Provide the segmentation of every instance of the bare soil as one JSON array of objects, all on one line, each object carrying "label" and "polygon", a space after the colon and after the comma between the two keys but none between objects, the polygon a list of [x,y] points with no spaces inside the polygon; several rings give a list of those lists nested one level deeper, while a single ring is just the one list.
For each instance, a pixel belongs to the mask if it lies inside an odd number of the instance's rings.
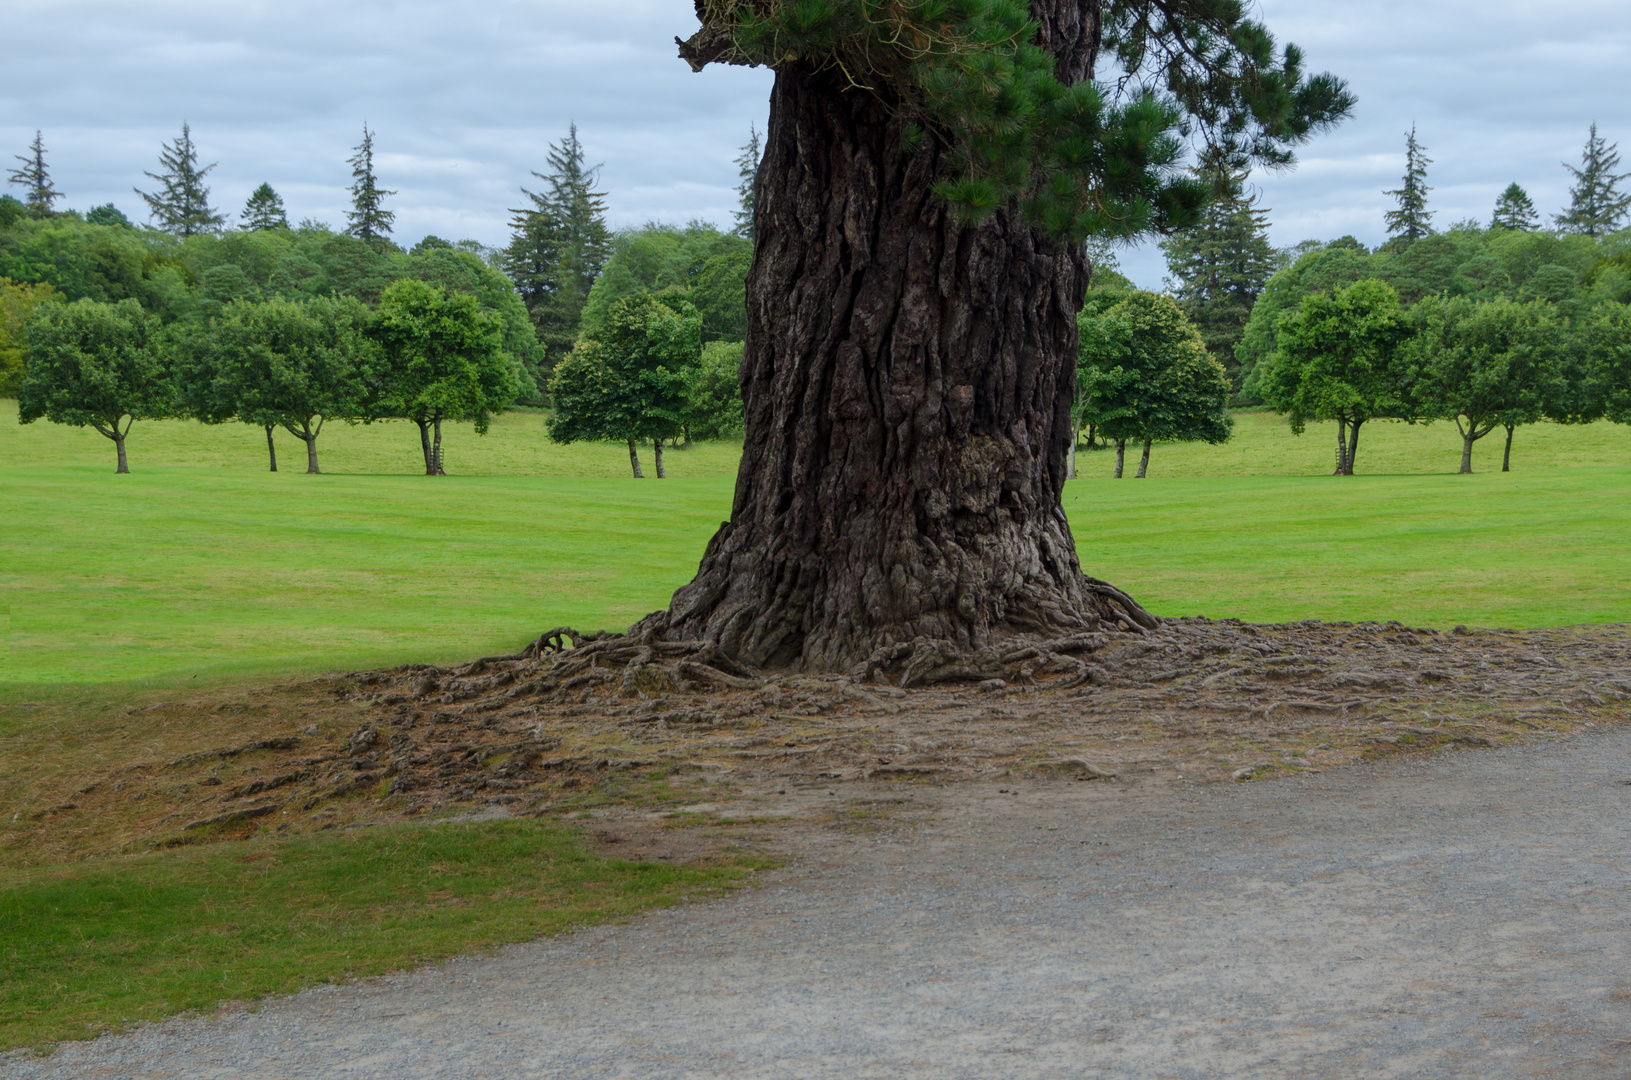
[{"label": "bare soil", "polygon": [[1019,645],[966,666],[971,681],[909,685],[929,672],[956,679],[960,659],[935,664],[937,644],[920,642],[898,648],[898,678],[878,666],[849,676],[754,676],[682,656],[670,663],[630,638],[553,638],[523,653],[448,669],[420,666],[336,675],[298,686],[227,688],[123,710],[116,730],[99,727],[97,752],[70,755],[68,765],[20,752],[22,792],[2,845],[8,860],[36,861],[283,831],[465,814],[584,814],[603,819],[593,839],[632,857],[694,859],[720,842],[672,826],[749,824],[768,798],[777,817],[826,814],[845,784],[1023,779],[1113,782],[1134,777],[1240,782],[1311,773],[1354,761],[1453,748],[1488,747],[1554,737],[1588,723],[1624,720],[1631,708],[1631,625],[1445,634],[1391,623],[1251,625],[1232,620],[1173,619],[1154,628]]}]

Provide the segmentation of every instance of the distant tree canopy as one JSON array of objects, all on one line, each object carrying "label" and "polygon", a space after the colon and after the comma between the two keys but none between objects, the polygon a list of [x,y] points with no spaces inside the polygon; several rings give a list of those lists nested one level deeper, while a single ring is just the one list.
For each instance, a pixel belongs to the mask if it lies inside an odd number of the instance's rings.
[{"label": "distant tree canopy", "polygon": [[250,196],[240,217],[243,228],[250,231],[263,231],[290,228],[283,199],[268,183],[262,182]]},{"label": "distant tree canopy", "polygon": [[23,380],[27,352],[26,323],[41,304],[64,302],[63,294],[48,284],[21,283],[0,277],[0,397],[15,397]]},{"label": "distant tree canopy", "polygon": [[695,221],[683,228],[658,223],[616,234],[612,243],[612,254],[590,292],[583,314],[583,332],[598,336],[612,308],[622,299],[651,295],[685,301],[693,304],[702,320],[703,340],[742,341],[746,331],[745,280],[752,256],[751,241]]},{"label": "distant tree canopy", "polygon": [[1512,182],[1498,198],[1491,218],[1490,229],[1532,231],[1539,228],[1540,218],[1528,193],[1518,183]]}]

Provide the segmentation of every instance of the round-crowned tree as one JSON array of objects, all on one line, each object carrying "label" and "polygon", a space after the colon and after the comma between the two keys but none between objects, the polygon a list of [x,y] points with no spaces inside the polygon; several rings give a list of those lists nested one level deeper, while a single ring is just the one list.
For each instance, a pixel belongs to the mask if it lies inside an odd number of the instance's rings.
[{"label": "round-crowned tree", "polygon": [[842,670],[888,647],[923,638],[968,650],[1017,634],[1058,635],[1092,628],[1106,612],[1080,566],[1062,504],[1075,373],[1076,318],[1091,271],[1082,243],[1090,237],[1126,238],[1190,224],[1210,194],[1184,166],[1189,145],[1230,166],[1290,164],[1290,146],[1345,115],[1353,104],[1339,79],[1305,75],[1295,47],[1280,50],[1237,0],[1112,3],[1084,0],[696,0],[701,27],[679,50],[696,71],[714,63],[769,66],[776,74],[763,159],[757,173],[742,382],[746,439],[731,515],[708,545],[695,579],[636,630],[671,640],[705,641],[742,665]]}]

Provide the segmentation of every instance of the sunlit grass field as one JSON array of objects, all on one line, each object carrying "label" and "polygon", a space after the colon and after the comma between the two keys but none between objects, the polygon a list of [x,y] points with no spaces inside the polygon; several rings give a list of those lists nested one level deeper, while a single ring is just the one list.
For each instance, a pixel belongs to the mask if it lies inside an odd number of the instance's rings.
[{"label": "sunlit grass field", "polygon": [[[132,475],[114,476],[111,445],[95,433],[42,423],[18,427],[11,402],[0,405],[0,607],[9,629],[0,682],[20,684],[185,680],[453,659],[513,649],[547,627],[620,628],[664,603],[690,576],[709,537],[728,513],[738,447],[714,442],[667,454],[669,479],[631,480],[622,445],[551,445],[537,413],[507,414],[483,437],[463,426],[448,434],[450,477],[418,476],[417,431],[411,425],[333,426],[323,435],[323,476],[305,476],[298,442],[283,437],[282,473],[267,473],[261,429],[174,421],[137,424],[131,439]],[[1484,440],[1473,477],[1454,476],[1460,446],[1452,427],[1373,423],[1366,428],[1356,478],[1330,477],[1330,432],[1317,425],[1296,437],[1272,414],[1241,413],[1231,444],[1156,446],[1149,480],[1109,480],[1112,453],[1082,451],[1065,499],[1085,568],[1130,590],[1158,613],[1236,616],[1250,620],[1395,618],[1423,625],[1534,626],[1631,619],[1631,430],[1614,424],[1520,429],[1511,474],[1500,474],[1497,436]]]}]

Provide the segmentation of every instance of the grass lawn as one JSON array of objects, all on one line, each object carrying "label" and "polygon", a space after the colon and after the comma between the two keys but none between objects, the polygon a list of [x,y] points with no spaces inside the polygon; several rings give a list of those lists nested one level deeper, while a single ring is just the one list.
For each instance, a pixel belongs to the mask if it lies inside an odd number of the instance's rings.
[{"label": "grass lawn", "polygon": [[97,1034],[184,1011],[293,991],[321,982],[376,974],[720,893],[745,881],[751,865],[677,866],[603,859],[587,852],[575,830],[556,823],[519,820],[457,825],[397,826],[282,840],[243,841],[3,875],[0,888],[0,1049]]}]

